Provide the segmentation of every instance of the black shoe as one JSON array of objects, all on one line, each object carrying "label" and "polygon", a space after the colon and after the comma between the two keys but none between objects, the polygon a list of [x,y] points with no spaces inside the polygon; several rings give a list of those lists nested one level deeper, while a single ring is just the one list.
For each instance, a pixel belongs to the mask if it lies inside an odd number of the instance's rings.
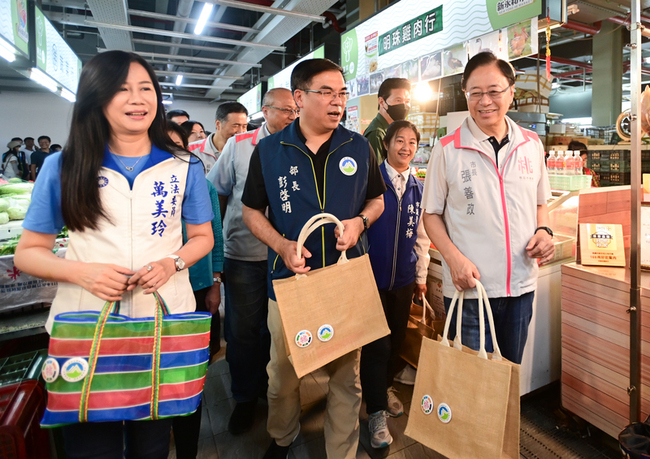
[{"label": "black shoe", "polygon": [[278,446],[274,439],[272,443],[269,447],[262,459],[287,459],[291,445],[287,446]]},{"label": "black shoe", "polygon": [[228,431],[235,436],[246,432],[250,430],[254,421],[255,409],[257,402],[257,400],[247,402],[237,403],[233,412],[231,415],[228,426]]}]

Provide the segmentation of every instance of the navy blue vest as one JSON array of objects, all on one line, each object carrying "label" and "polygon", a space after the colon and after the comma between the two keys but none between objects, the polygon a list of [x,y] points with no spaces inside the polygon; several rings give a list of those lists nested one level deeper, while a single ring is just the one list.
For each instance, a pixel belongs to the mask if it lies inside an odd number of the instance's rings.
[{"label": "navy blue vest", "polygon": [[[367,188],[369,164],[369,146],[365,138],[340,126],[334,131],[325,167],[324,196],[320,196],[316,183],[314,167],[306,145],[298,138],[297,121],[281,131],[265,138],[259,144],[260,159],[269,203],[269,220],[276,230],[288,240],[296,241],[305,222],[314,215],[323,212],[331,213],[341,220],[349,219],[358,215],[364,206]],[[313,232],[307,239],[304,245],[312,255],[305,264],[315,270],[338,262],[340,253],[335,247],[334,224],[327,224]],[[268,262],[269,266],[269,298],[275,299],[271,280],[290,277],[295,274],[285,266],[281,257],[269,248]],[[347,252],[347,258],[356,258],[364,253],[361,241]]]},{"label": "navy blue vest", "polygon": [[400,202],[386,170],[385,163],[381,163],[380,168],[388,189],[384,194],[384,211],[380,217],[368,230],[368,238],[369,246],[368,251],[376,282],[379,290],[391,290],[403,287],[414,281],[417,256],[414,249],[417,238],[417,230],[422,212],[420,208],[423,190],[423,184],[411,175],[407,181],[404,193]]}]

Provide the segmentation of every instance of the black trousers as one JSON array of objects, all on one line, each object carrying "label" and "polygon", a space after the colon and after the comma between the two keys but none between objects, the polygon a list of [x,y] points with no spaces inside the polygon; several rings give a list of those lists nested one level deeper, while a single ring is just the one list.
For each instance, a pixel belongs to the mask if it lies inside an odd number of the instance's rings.
[{"label": "black trousers", "polygon": [[366,345],[361,349],[360,376],[363,394],[366,401],[366,410],[368,414],[387,409],[387,390],[391,385],[396,374],[403,368],[404,364],[399,356],[399,352],[404,340],[414,291],[414,282],[404,287],[389,291],[379,291],[384,311],[391,334]]}]

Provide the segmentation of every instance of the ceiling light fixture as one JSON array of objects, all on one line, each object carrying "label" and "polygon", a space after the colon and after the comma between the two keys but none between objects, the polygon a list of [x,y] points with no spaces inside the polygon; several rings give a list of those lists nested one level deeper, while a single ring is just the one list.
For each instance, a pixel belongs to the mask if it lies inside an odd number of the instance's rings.
[{"label": "ceiling light fixture", "polygon": [[425,102],[433,100],[434,93],[429,83],[427,82],[421,82],[416,85],[415,89],[414,94],[415,99],[420,102]]},{"label": "ceiling light fixture", "polygon": [[40,84],[48,89],[53,92],[57,92],[58,88],[57,83],[53,79],[37,68],[32,68],[30,72],[30,79]]},{"label": "ceiling light fixture", "polygon": [[182,83],[183,79],[183,75],[178,75],[176,76],[175,85],[178,86]]},{"label": "ceiling light fixture", "polygon": [[204,3],[203,9],[194,30],[194,34],[199,35],[201,34],[207,22],[211,15],[214,5],[215,4],[209,3]]}]

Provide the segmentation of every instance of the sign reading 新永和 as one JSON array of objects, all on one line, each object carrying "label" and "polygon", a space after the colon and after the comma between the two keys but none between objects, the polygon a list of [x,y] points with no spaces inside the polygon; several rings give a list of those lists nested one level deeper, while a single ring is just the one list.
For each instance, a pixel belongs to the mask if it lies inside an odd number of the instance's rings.
[{"label": "sign reading \u65b0\u6c38\u548c", "polygon": [[381,35],[379,41],[379,55],[383,55],[389,52],[441,31],[443,30],[442,5],[413,19]]},{"label": "sign reading \u65b0\u6c38\u548c", "polygon": [[497,13],[500,15],[508,13],[517,9],[534,3],[534,0],[502,0],[497,2]]}]

